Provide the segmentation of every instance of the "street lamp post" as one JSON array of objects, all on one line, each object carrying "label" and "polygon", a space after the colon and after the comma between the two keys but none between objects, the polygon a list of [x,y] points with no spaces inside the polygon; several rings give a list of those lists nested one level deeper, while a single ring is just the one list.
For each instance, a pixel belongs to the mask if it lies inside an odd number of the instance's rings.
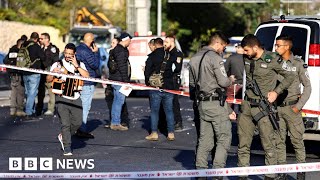
[{"label": "street lamp post", "polygon": [[162,20],[162,1],[160,0],[158,0],[157,11],[157,36],[161,36],[161,32]]}]

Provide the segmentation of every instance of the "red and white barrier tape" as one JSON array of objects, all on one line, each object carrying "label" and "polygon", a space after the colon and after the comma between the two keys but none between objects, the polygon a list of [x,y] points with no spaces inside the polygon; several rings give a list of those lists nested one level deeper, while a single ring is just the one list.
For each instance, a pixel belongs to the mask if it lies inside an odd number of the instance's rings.
[{"label": "red and white barrier tape", "polygon": [[87,78],[79,76],[71,75],[73,74],[68,74],[56,73],[44,70],[39,69],[27,68],[14,66],[10,65],[0,64],[0,67],[18,70],[35,73],[51,75],[56,76],[63,76],[68,78],[77,79],[94,82],[105,84],[110,84],[117,85],[126,86],[130,87],[135,90],[159,90],[167,92],[174,94],[185,96],[189,96],[189,93],[181,91],[176,90],[172,90],[162,89],[152,87],[137,83],[127,83],[118,81],[106,80],[108,79],[90,78],[92,77]]},{"label": "red and white barrier tape", "polygon": [[284,165],[262,166],[242,167],[228,168],[214,169],[192,170],[183,170],[161,171],[153,171],[131,172],[110,172],[106,173],[102,172],[92,173],[0,173],[0,178],[30,178],[34,179],[41,178],[55,178],[78,179],[99,179],[103,178],[126,179],[140,179],[163,178],[176,178],[199,177],[203,177],[226,176],[241,176],[256,175],[267,174],[290,173],[303,172],[320,171],[320,162],[316,162],[314,163],[288,164]]},{"label": "red and white barrier tape", "polygon": [[[57,76],[64,76],[69,78],[78,79],[105,84],[110,84],[117,85],[126,86],[130,87],[135,90],[159,90],[178,95],[189,97],[189,93],[187,92],[182,91],[174,90],[161,89],[152,87],[137,83],[128,83],[117,81],[108,80],[96,78],[87,78],[70,74],[53,73],[53,72],[43,70],[28,68],[19,67],[10,65],[0,64],[0,68],[6,68],[19,70],[24,71],[50,75]],[[243,99],[236,99],[235,96],[236,92],[243,87],[240,85],[235,85],[229,88],[228,89],[228,93],[227,91],[228,96],[226,100],[227,103],[234,104],[241,104],[242,100]],[[303,109],[302,112],[309,114],[320,115],[320,111],[310,110]]]}]

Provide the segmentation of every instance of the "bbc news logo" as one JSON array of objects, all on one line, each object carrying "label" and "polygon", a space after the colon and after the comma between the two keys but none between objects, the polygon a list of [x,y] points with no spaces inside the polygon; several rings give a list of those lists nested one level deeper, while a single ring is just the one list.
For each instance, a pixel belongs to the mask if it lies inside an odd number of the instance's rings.
[{"label": "bbc news logo", "polygon": [[94,159],[56,159],[54,164],[53,158],[47,157],[39,157],[41,158],[33,157],[24,157],[26,158],[18,157],[10,157],[9,160],[9,170],[12,171],[27,170],[34,171],[38,170],[45,171],[52,171],[54,168],[58,170],[61,169],[69,170],[70,169],[94,169]]}]

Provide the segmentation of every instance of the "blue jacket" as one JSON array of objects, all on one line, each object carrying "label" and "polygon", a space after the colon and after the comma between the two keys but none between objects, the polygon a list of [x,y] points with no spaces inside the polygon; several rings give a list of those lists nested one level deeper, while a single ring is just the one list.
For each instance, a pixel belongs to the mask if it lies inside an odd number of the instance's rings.
[{"label": "blue jacket", "polygon": [[[85,64],[86,68],[89,73],[90,77],[96,78],[99,75],[95,72],[99,69],[100,61],[100,57],[98,52],[94,53],[88,46],[83,43],[79,43],[81,44],[76,48],[76,52],[77,60],[79,60]],[[96,83],[88,81],[84,81],[84,85],[95,85]]]}]

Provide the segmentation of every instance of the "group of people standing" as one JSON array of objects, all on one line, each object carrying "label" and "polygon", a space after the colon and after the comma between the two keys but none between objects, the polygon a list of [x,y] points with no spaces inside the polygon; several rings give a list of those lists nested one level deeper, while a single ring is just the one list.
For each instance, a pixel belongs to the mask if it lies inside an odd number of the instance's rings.
[{"label": "group of people standing", "polygon": [[[190,96],[193,101],[196,128],[198,140],[196,153],[195,164],[197,169],[203,169],[208,168],[208,154],[212,154],[213,168],[222,168],[226,166],[227,153],[231,145],[232,136],[231,129],[231,120],[237,120],[237,125],[239,141],[238,150],[238,167],[250,166],[250,149],[255,129],[258,128],[265,154],[265,165],[286,164],[286,148],[285,141],[288,130],[295,150],[298,163],[304,163],[306,159],[303,137],[304,127],[300,111],[308,99],[311,93],[311,87],[307,67],[302,60],[292,54],[291,49],[293,45],[291,37],[284,35],[277,37],[275,47],[276,53],[265,50],[257,37],[251,34],[245,36],[241,42],[242,51],[243,55],[239,56],[241,66],[236,66],[234,71],[226,71],[224,62],[221,56],[229,42],[228,38],[220,31],[212,33],[207,44],[191,58],[189,65]],[[29,68],[48,70],[55,73],[70,74],[86,77],[97,77],[96,71],[99,67],[100,60],[97,47],[94,43],[94,36],[91,32],[85,34],[82,41],[78,47],[71,43],[67,44],[63,52],[63,58],[59,60],[59,49],[50,42],[50,37],[48,33],[42,33],[40,37],[35,31],[27,41],[26,36],[22,36],[10,50],[4,62],[14,66],[16,55],[21,47],[27,47],[32,64]],[[70,92],[55,95],[49,90],[50,98],[48,109],[44,115],[53,115],[55,104],[61,123],[61,131],[58,136],[65,156],[72,155],[71,142],[71,136],[75,134],[80,137],[94,138],[87,128],[87,121],[95,88],[95,83],[87,81],[82,83],[77,81],[78,86]],[[34,73],[10,70],[11,85],[12,89],[10,115],[23,116],[29,119],[42,114],[45,89],[51,88],[52,82],[64,82],[66,88],[68,83],[75,83],[68,78]],[[175,37],[167,36],[164,40],[160,38],[154,38],[148,43],[152,52],[148,55],[144,72],[146,85],[154,86],[151,80],[158,77],[161,85],[155,86],[160,89],[179,90],[181,80],[180,76],[183,60],[183,54],[175,46]],[[179,96],[162,91],[150,91],[149,95],[151,114],[151,121],[150,134],[144,139],[156,142],[159,138],[159,120],[165,120],[167,131],[167,139],[171,141],[175,140],[174,131],[182,129],[182,120],[180,111]],[[269,118],[261,107],[262,97],[251,87],[246,87],[244,100],[242,102],[240,112],[235,113],[225,101],[226,95],[226,88],[235,83],[242,83],[241,73],[244,73],[247,85],[255,81],[262,94],[270,104],[277,108],[279,129],[275,130]],[[132,38],[128,33],[122,33],[119,37],[112,40],[112,49],[109,54],[109,60],[114,59],[116,63],[116,70],[108,75],[107,79],[123,82],[130,82],[131,71],[128,48]],[[106,126],[113,130],[126,131],[130,127],[125,95],[121,93],[121,88],[128,89],[117,85],[108,85],[106,89],[106,99],[110,112],[111,124]],[[286,179],[287,174],[267,174],[264,179]],[[305,173],[297,173],[297,180],[305,179]],[[35,107],[35,98],[38,94],[38,102]],[[300,90],[301,83],[304,87],[302,94]],[[23,100],[26,95],[26,106]],[[244,72],[237,69],[242,67]],[[248,179],[244,176],[239,179]],[[214,177],[215,180],[223,177]],[[159,113],[163,109],[164,113]]]},{"label": "group of people standing", "polygon": [[[275,130],[266,111],[261,107],[263,99],[251,86],[245,87],[245,96],[242,102],[240,115],[237,119],[237,127],[239,141],[238,148],[238,167],[245,167],[250,166],[250,149],[255,130],[258,129],[261,140],[265,153],[265,164],[268,165],[286,164],[286,136],[288,131],[295,151],[298,163],[302,163],[306,162],[306,154],[303,140],[304,126],[300,111],[310,96],[311,92],[311,87],[306,64],[300,58],[293,55],[291,51],[292,45],[292,37],[285,35],[280,35],[276,40],[275,49],[277,53],[270,52],[264,49],[258,38],[251,34],[245,36],[241,42],[241,46],[243,49],[243,56],[239,59],[244,66],[244,71],[246,84],[250,84],[255,81],[264,98],[266,98],[269,104],[277,109],[278,115],[277,123],[279,128]],[[198,144],[196,154],[196,169],[203,169],[208,168],[208,156],[215,146],[213,154],[213,168],[222,168],[226,166],[227,153],[231,144],[231,125],[230,120],[236,120],[236,113],[231,111],[228,105],[221,103],[220,93],[220,89],[225,89],[236,81],[234,74],[227,75],[221,55],[224,49],[229,42],[225,35],[221,32],[214,32],[209,39],[208,45],[204,47],[190,59],[190,90],[191,96],[195,103],[194,108],[199,115],[195,117],[195,121],[200,121],[200,128],[197,128],[199,136]],[[287,179],[287,174],[266,174],[264,179]],[[296,174],[299,180],[305,179],[305,173],[300,172]],[[300,90],[301,83],[304,86],[302,94]],[[238,179],[248,179],[248,176],[242,176]],[[214,179],[221,179],[224,177],[214,177]],[[206,179],[202,177],[200,179]]]},{"label": "group of people standing", "polygon": [[[10,115],[23,117],[26,120],[30,120],[42,115],[53,116],[55,111],[55,105],[62,125],[61,132],[58,137],[62,145],[64,151],[64,155],[72,155],[71,150],[71,135],[75,134],[80,137],[85,138],[95,138],[87,129],[87,120],[93,95],[95,84],[91,82],[84,82],[78,90],[72,89],[72,94],[60,94],[57,96],[52,92],[59,92],[52,90],[54,77],[53,76],[25,71],[13,70],[9,70],[12,91],[11,96]],[[16,45],[10,48],[9,52],[4,61],[4,64],[17,65],[17,59],[21,48],[25,48],[28,52],[31,64],[28,68],[46,70],[68,74],[73,74],[85,77],[98,77],[96,71],[99,67],[100,59],[97,46],[94,43],[94,35],[91,33],[85,33],[83,40],[78,47],[71,43],[67,44],[63,52],[63,58],[59,60],[59,49],[50,42],[50,35],[47,33],[42,33],[40,37],[37,32],[33,32],[28,40],[24,34],[18,41]],[[46,89],[48,89],[49,97],[48,110],[43,112],[44,106],[43,101],[45,97]],[[68,81],[68,78],[58,77],[63,81],[73,85],[75,82]],[[38,96],[37,104],[34,99]],[[83,116],[78,116],[80,111]]]},{"label": "group of people standing", "polygon": [[[14,70],[9,69],[9,73],[11,81],[11,96],[10,115],[15,116],[25,116],[26,119],[31,119],[36,116],[45,115],[53,115],[54,109],[54,95],[49,91],[50,98],[48,107],[47,111],[43,112],[44,109],[43,102],[45,95],[46,89],[50,89],[50,84],[46,83],[46,76],[37,73],[25,72]],[[59,49],[54,45],[50,41],[50,35],[47,33],[42,33],[39,37],[39,33],[33,32],[28,40],[26,35],[21,36],[17,41],[16,45],[10,48],[8,55],[5,58],[3,63],[11,65],[16,65],[19,51],[22,47],[27,47],[30,58],[32,62],[30,68],[48,70],[53,63],[59,59]],[[35,98],[38,97],[36,107],[35,104]],[[26,101],[24,106],[24,100],[26,96]]]},{"label": "group of people standing", "polygon": [[[157,88],[164,89],[179,90],[180,86],[180,74],[182,66],[183,56],[182,52],[175,47],[175,38],[172,36],[167,36],[164,40],[161,38],[155,38],[150,40],[149,45],[151,52],[148,56],[144,72],[146,85],[150,85],[149,78],[155,73],[162,74],[162,78],[163,84]],[[159,140],[158,129],[167,125],[166,130],[167,139],[171,141],[175,140],[174,131],[182,129],[182,119],[180,111],[179,96],[160,91],[150,91],[149,95],[151,114],[151,131],[150,135],[146,136],[147,140],[155,141]],[[129,120],[127,106],[125,102],[126,96],[120,92],[121,86],[117,85],[107,85],[105,92],[106,94],[106,99],[110,113],[110,117],[111,121],[110,124],[106,124],[105,127],[114,130],[124,131],[128,130],[129,124]],[[131,69],[129,59],[129,52],[127,48],[129,46],[132,37],[126,33],[122,33],[119,37],[112,40],[112,48],[109,53],[109,60],[114,59],[117,64],[117,70],[114,72],[109,72],[107,79],[123,82],[130,82]],[[160,113],[161,109],[165,113]],[[159,126],[159,119],[161,124]]]},{"label": "group of people standing", "polygon": [[[146,61],[145,71],[144,72],[146,85],[151,86],[150,80],[151,76],[155,74],[161,74],[163,82],[158,88],[173,90],[179,90],[181,81],[180,76],[181,71],[182,67],[183,55],[181,51],[176,48],[175,43],[175,38],[172,36],[167,36],[164,40],[160,38],[151,39],[149,43],[149,47],[152,52],[148,55],[148,59]],[[159,119],[163,121],[160,122],[167,125],[167,140],[172,141],[175,139],[174,132],[176,130],[182,129],[182,120],[180,111],[179,96],[169,93],[161,91],[150,91],[149,95],[151,114],[151,131],[150,135],[146,136],[146,140],[157,141],[159,138],[158,131],[158,127]],[[161,108],[165,113],[159,113]]]}]

